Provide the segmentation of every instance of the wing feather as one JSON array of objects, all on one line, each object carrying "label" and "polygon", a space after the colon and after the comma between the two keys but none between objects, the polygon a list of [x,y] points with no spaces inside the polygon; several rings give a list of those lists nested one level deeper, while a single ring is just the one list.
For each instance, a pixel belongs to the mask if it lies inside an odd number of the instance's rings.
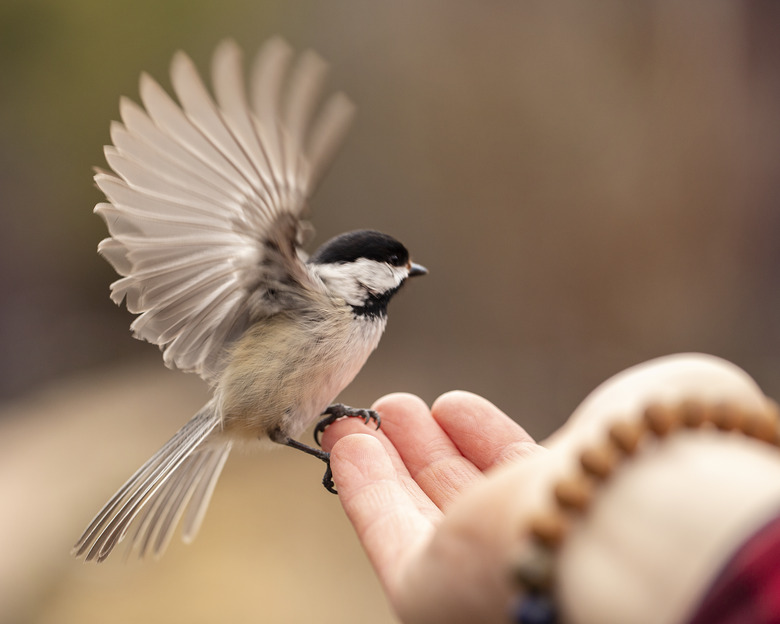
[{"label": "wing feather", "polygon": [[225,188],[224,179],[208,165],[196,157],[177,141],[160,130],[139,106],[127,98],[123,98],[120,102],[120,114],[127,130],[135,139],[148,145],[166,158],[170,165],[159,170],[153,169],[147,165],[147,169],[154,172],[164,181],[170,181],[176,186],[182,186],[182,181],[177,175],[177,171],[189,172],[203,183],[209,185],[213,192],[218,192],[219,196],[214,200],[218,202],[237,198],[231,190]]},{"label": "wing feather", "polygon": [[[293,283],[306,283],[307,275],[301,260],[304,255],[297,245],[308,226],[301,219],[314,186],[344,135],[354,109],[342,94],[331,95],[320,108],[326,64],[309,51],[295,63],[292,49],[278,37],[262,46],[251,69],[247,91],[243,72],[241,49],[230,39],[217,46],[212,63],[213,98],[189,57],[179,51],[171,62],[171,78],[176,101],[146,73],[139,80],[142,107],[123,97],[120,101],[121,121],[111,125],[112,144],[104,152],[113,173],[99,172],[94,179],[108,199],[94,209],[105,221],[110,235],[97,248],[122,277],[111,285],[111,299],[139,315],[130,326],[135,336],[161,346],[166,365],[198,373],[212,383],[218,378],[228,347],[250,324],[281,309],[281,295],[273,295]],[[160,514],[153,526],[166,526],[172,510],[180,508],[180,498],[160,499],[149,513]],[[207,481],[182,481],[175,488],[178,497],[191,490],[198,496]],[[164,528],[145,538],[144,548],[156,549],[168,533]]]},{"label": "wing feather", "polygon": [[268,207],[269,213],[274,213],[274,206],[280,205],[281,200],[273,170],[273,158],[269,153],[270,145],[264,145],[259,137],[247,99],[242,70],[242,52],[233,40],[225,40],[215,50],[212,66],[212,75],[216,98],[226,124],[251,160],[256,176],[260,183],[260,195]]},{"label": "wing feather", "polygon": [[[114,159],[113,163],[109,160],[113,169],[129,182],[140,188],[166,196],[171,196],[176,192],[197,195],[199,200],[193,208],[197,210],[203,199],[233,207],[233,212],[238,212],[238,201],[220,187],[218,179],[209,179],[214,174],[211,170],[199,164],[195,166],[175,160],[129,132],[121,123],[113,122],[111,129],[111,136],[116,149],[108,148],[107,159]],[[210,215],[214,212],[213,208],[209,209],[199,208]]]},{"label": "wing feather", "polygon": [[115,177],[102,174],[98,174],[95,178],[97,185],[104,193],[114,207],[129,215],[134,215],[138,218],[157,222],[188,223],[227,232],[233,232],[233,228],[228,220],[214,211],[208,211],[195,206],[165,198],[152,196],[138,191],[123,184]]},{"label": "wing feather", "polygon": [[278,38],[273,38],[260,48],[255,59],[250,76],[250,97],[255,116],[253,122],[258,140],[266,147],[274,185],[281,204],[286,201],[284,162],[279,131],[281,118],[278,112],[283,81],[292,61],[293,51],[287,43]]},{"label": "wing feather", "polygon": [[[257,174],[240,145],[224,122],[214,102],[205,87],[191,59],[179,51],[174,57],[171,72],[173,86],[187,119],[230,164],[235,171],[230,177],[241,183],[247,196],[255,195],[263,186],[256,182]],[[236,172],[240,177],[236,177]]]},{"label": "wing feather", "polygon": [[306,151],[311,168],[308,183],[312,188],[316,188],[345,137],[355,114],[355,106],[343,93],[336,93],[329,98],[319,115],[313,122],[306,147]]},{"label": "wing feather", "polygon": [[293,188],[307,184],[308,168],[304,152],[304,134],[308,128],[309,122],[315,106],[318,101],[326,71],[326,65],[319,57],[310,52],[305,52],[289,79],[289,87],[283,109],[283,125],[288,130],[282,134],[285,169],[290,177],[288,184]]},{"label": "wing feather", "polygon": [[109,238],[101,241],[98,247],[99,253],[108,260],[110,264],[116,268],[117,272],[123,275],[127,274],[132,270],[133,264],[128,257],[128,251],[126,246],[116,239]]},{"label": "wing feather", "polygon": [[140,85],[141,98],[151,119],[160,129],[221,176],[222,188],[238,192],[244,196],[249,195],[251,189],[225,154],[195,127],[181,109],[159,84],[147,74],[142,74]]}]

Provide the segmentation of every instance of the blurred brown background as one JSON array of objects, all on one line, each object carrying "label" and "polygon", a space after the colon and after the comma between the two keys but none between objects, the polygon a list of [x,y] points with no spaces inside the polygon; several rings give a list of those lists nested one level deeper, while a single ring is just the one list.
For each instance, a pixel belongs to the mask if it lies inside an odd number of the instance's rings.
[{"label": "blurred brown background", "polygon": [[280,33],[297,48],[312,47],[332,63],[332,84],[350,94],[360,112],[346,146],[312,204],[319,242],[343,230],[371,226],[398,236],[432,272],[394,300],[386,340],[343,398],[361,406],[394,389],[418,393],[428,401],[456,386],[484,394],[540,438],[554,430],[595,385],[623,368],[661,354],[692,350],[718,354],[746,368],[771,396],[780,397],[780,209],[780,4],[767,1],[521,2],[314,0],[293,2],[234,0],[111,1],[6,0],[0,4],[0,290],[0,398],[0,622],[16,622],[371,622],[394,621],[338,506],[317,484],[322,467],[290,452],[231,458],[198,541],[188,548],[176,543],[160,563],[83,566],[66,553],[85,523],[119,484],[195,411],[206,395],[197,379],[165,370],[155,348],[129,338],[130,314],[109,302],[108,285],[115,275],[94,251],[105,230],[90,209],[102,198],[91,182],[91,166],[104,166],[102,151],[122,93],[137,99],[137,76],[145,69],[167,86],[167,66],[175,49],[186,49],[205,72],[215,43],[231,35],[251,54],[269,36]]}]

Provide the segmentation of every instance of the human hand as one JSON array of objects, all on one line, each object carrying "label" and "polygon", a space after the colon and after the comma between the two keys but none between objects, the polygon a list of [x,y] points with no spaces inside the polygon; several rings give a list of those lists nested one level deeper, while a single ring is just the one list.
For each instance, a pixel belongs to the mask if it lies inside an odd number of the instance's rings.
[{"label": "human hand", "polygon": [[[340,500],[361,541],[391,603],[404,622],[505,621],[510,589],[506,576],[492,555],[507,556],[506,544],[516,538],[517,529],[506,512],[505,495],[495,488],[474,488],[486,481],[485,470],[545,452],[523,429],[487,400],[469,393],[457,391],[442,395],[430,409],[419,398],[405,394],[388,395],[373,406],[382,415],[382,427],[377,432],[366,428],[360,419],[341,419],[328,428],[323,437],[323,447],[331,452],[331,464]],[[465,491],[476,490],[471,497]]]},{"label": "human hand", "polygon": [[[691,354],[665,357],[634,367],[605,382],[584,401],[561,430],[539,447],[524,431],[485,399],[463,392],[447,393],[428,410],[421,400],[409,395],[390,395],[373,406],[382,414],[383,429],[373,432],[356,419],[345,419],[329,427],[322,441],[326,450],[332,449],[332,467],[340,498],[394,609],[405,623],[507,622],[509,606],[518,588],[509,577],[526,540],[529,521],[535,512],[549,507],[553,483],[572,472],[582,449],[603,439],[614,420],[639,419],[643,406],[653,402],[672,404],[692,398],[714,405],[725,401],[749,412],[763,409],[766,400],[754,381],[732,364],[709,356]],[[557,599],[565,622],[678,622],[693,608],[726,556],[772,512],[780,498],[780,461],[774,451],[742,437],[725,436],[712,430],[678,435],[664,445],[655,445],[620,467],[619,474],[601,486],[589,512],[578,519],[557,556]],[[682,539],[687,557],[677,557]]]}]

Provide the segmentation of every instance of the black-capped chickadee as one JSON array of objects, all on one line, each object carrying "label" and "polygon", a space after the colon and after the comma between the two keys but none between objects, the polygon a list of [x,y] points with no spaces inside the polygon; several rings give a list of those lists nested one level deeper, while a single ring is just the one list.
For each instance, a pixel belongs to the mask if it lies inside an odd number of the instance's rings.
[{"label": "black-capped chickadee", "polygon": [[111,285],[112,300],[138,315],[131,326],[135,337],[160,345],[166,365],[200,374],[213,388],[213,398],[122,486],[88,526],[73,551],[87,560],[103,561],[133,527],[132,545],[141,555],[162,553],[180,521],[184,541],[190,541],[198,530],[216,482],[233,444],[247,440],[270,441],[307,452],[328,464],[323,484],[333,491],[328,454],[295,439],[322,414],[314,436],[340,416],[379,420],[374,412],[329,404],[354,378],[380,340],[386,324],[388,302],[409,277],[427,273],[423,267],[412,262],[405,247],[391,236],[369,230],[347,232],[325,243],[308,260],[301,248],[308,225],[302,220],[306,202],[345,133],[355,109],[343,94],[331,95],[322,107],[317,108],[326,65],[314,54],[306,51],[293,65],[292,49],[278,37],[264,44],[252,66],[249,97],[245,92],[240,48],[231,40],[221,43],[213,56],[213,100],[190,59],[181,52],[174,56],[170,75],[180,106],[148,75],[141,76],[140,93],[145,109],[124,98],[120,101],[122,123],[113,123],[106,158],[116,175],[99,171],[94,179],[109,200],[94,209],[105,221],[111,236],[100,243],[99,251],[123,277]]}]

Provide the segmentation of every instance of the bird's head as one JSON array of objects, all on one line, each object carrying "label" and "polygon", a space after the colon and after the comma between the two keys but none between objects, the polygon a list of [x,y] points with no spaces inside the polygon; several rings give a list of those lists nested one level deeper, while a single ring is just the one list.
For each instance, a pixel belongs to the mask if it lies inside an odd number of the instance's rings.
[{"label": "bird's head", "polygon": [[384,316],[389,301],[409,277],[427,274],[427,270],[422,266],[412,262],[404,245],[391,236],[372,230],[359,230],[342,234],[327,241],[312,255],[308,262],[314,274],[323,282],[330,294],[344,299],[358,316]]}]

